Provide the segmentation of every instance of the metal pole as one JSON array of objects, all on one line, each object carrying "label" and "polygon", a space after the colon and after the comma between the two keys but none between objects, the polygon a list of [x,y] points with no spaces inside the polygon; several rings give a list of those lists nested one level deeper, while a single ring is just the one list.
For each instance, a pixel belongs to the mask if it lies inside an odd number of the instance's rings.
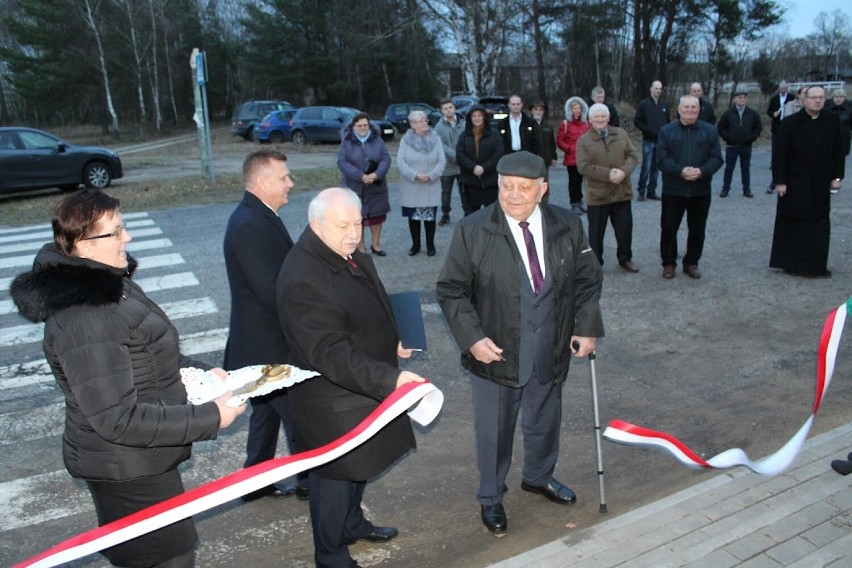
[{"label": "metal pole", "polygon": [[194,47],[190,59],[190,66],[193,71],[193,85],[195,108],[194,120],[197,126],[202,171],[202,175],[207,179],[212,181],[211,176],[210,161],[207,130],[208,122],[205,115],[205,107],[204,94],[202,90],[205,80],[204,57],[203,52]]},{"label": "metal pole", "polygon": [[[600,502],[599,513],[607,513],[607,508],[605,496],[603,463],[602,454],[601,431],[599,415],[597,390],[596,385],[596,375],[595,364],[596,354],[594,351],[588,355],[590,367],[590,377],[592,397],[594,433],[595,434],[597,469],[599,484]],[[580,345],[576,340],[572,344],[575,351],[579,349]]]}]

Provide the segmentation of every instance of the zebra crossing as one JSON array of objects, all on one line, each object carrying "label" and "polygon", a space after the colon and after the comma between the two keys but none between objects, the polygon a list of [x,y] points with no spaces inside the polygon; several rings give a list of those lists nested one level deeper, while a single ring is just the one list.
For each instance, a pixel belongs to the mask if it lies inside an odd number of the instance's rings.
[{"label": "zebra crossing", "polygon": [[[40,525],[52,525],[75,516],[84,517],[73,523],[84,529],[94,527],[95,519],[91,499],[84,485],[72,479],[65,470],[61,458],[61,437],[64,427],[64,401],[42,352],[43,324],[32,324],[19,315],[11,299],[9,288],[16,275],[29,269],[40,246],[52,239],[52,228],[47,224],[0,230],[0,451],[5,456],[0,465],[0,565],[11,565],[73,534],[66,530],[47,540],[21,535],[38,534]],[[163,308],[180,332],[182,354],[191,355],[213,354],[224,349],[228,328],[202,329],[204,318],[218,313],[220,308],[187,264],[173,242],[146,212],[123,214],[133,240],[126,249],[140,262],[134,279],[151,298]],[[91,557],[74,566],[106,565],[101,558]],[[203,458],[206,442],[196,445]],[[213,469],[207,475],[220,473]]]}]

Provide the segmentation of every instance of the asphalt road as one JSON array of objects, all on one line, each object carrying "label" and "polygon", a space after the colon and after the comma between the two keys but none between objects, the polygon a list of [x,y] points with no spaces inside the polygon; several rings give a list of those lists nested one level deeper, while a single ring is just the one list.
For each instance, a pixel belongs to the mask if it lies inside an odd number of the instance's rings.
[{"label": "asphalt road", "polygon": [[[742,197],[736,182],[729,199],[713,198],[700,280],[687,279],[680,271],[671,282],[659,277],[659,202],[634,202],[634,259],[641,272],[630,275],[617,267],[611,230],[606,241],[603,301],[606,336],[598,345],[597,373],[602,423],[618,418],[677,435],[706,459],[730,447],[741,447],[754,459],[776,451],[811,413],[816,347],[825,314],[848,298],[852,279],[852,199],[846,191],[833,198],[830,279],[797,279],[767,268],[776,197],[762,192],[768,181],[768,151],[758,149],[753,157],[754,200]],[[518,440],[505,503],[509,521],[509,534],[498,540],[481,526],[475,495],[476,473],[468,379],[458,364],[458,353],[435,301],[434,282],[455,223],[437,231],[438,257],[409,257],[407,228],[394,205],[382,239],[389,256],[375,259],[388,291],[420,291],[430,349],[402,365],[430,378],[447,395],[441,415],[431,427],[417,429],[418,448],[366,488],[365,505],[369,517],[378,524],[398,526],[401,536],[385,545],[356,544],[351,551],[362,566],[463,568],[485,566],[650,502],[714,475],[685,469],[658,452],[603,443],[608,514],[600,515],[587,361],[573,363],[564,394],[562,449],[555,476],[578,492],[578,504],[565,508],[519,490],[522,440]],[[0,311],[0,536],[0,565],[6,566],[96,525],[88,493],[67,475],[60,460],[63,398],[48,376],[26,365],[42,358],[38,336],[17,314]],[[227,326],[229,299],[220,247],[224,226],[234,204],[150,211],[132,220],[139,258],[157,257],[162,266],[139,269],[156,302],[186,310],[175,321],[187,350],[212,363],[219,363]],[[216,568],[240,565],[302,567],[313,566],[307,503],[292,499],[233,502],[196,517],[202,541],[197,565]],[[196,444],[191,461],[183,469],[186,484],[193,487],[241,467],[248,419],[244,416],[215,442]],[[834,381],[814,426],[815,434],[849,421],[852,398],[850,349],[841,347]],[[9,259],[31,254],[19,247],[41,241],[44,228],[0,231],[0,307],[8,298],[8,279],[24,268]],[[304,230],[310,194],[295,195],[281,215],[295,238]],[[554,169],[552,202],[567,204],[565,169]],[[90,556],[70,566],[107,566],[98,556]],[[721,184],[721,171],[714,180],[715,196]],[[685,242],[685,226],[680,235],[681,252]]]}]

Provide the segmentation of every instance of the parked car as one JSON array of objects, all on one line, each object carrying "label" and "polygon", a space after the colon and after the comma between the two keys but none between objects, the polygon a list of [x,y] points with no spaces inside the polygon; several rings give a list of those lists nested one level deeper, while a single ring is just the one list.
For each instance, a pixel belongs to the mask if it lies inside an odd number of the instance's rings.
[{"label": "parked car", "polygon": [[[347,107],[325,106],[313,106],[297,109],[291,123],[291,139],[294,144],[299,145],[316,142],[340,142],[342,129],[349,125],[353,117],[362,111]],[[389,141],[394,139],[394,128],[392,124],[384,120],[370,118],[371,122],[379,127],[383,140]]]},{"label": "parked car", "polygon": [[53,135],[37,129],[22,127],[0,127],[0,193],[56,187],[68,191],[76,189],[81,183],[90,188],[107,188],[112,180],[123,177],[122,162],[115,152],[104,148],[72,145]]},{"label": "parked car", "polygon": [[290,123],[297,109],[289,109],[287,110],[275,111],[268,114],[257,123],[254,128],[254,139],[261,143],[270,143],[279,144],[290,139],[291,127]]},{"label": "parked car", "polygon": [[478,104],[484,107],[490,115],[492,125],[504,118],[509,115],[508,97],[500,96],[486,96],[479,99]]},{"label": "parked car", "polygon": [[287,101],[275,100],[266,100],[262,101],[248,101],[239,105],[233,114],[230,131],[233,136],[241,136],[245,141],[252,140],[255,124],[272,111],[280,110],[295,109],[296,107]]},{"label": "parked car", "polygon": [[456,114],[460,117],[464,117],[471,106],[479,102],[479,98],[472,95],[460,95],[451,98],[452,101],[456,109]]},{"label": "parked car", "polygon": [[430,125],[434,126],[440,120],[441,116],[440,111],[425,103],[394,103],[388,106],[385,115],[385,120],[391,123],[397,130],[400,134],[404,134],[409,128],[408,116],[412,111],[417,110],[423,111],[427,115]]}]

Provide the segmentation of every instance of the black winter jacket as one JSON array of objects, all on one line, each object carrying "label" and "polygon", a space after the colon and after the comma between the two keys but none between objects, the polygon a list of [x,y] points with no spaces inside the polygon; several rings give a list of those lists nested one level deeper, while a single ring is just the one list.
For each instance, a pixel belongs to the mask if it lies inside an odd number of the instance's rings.
[{"label": "black winter jacket", "polygon": [[73,476],[93,480],[127,480],[164,473],[189,458],[192,442],[217,438],[220,417],[214,402],[196,406],[187,404],[186,392],[178,371],[184,366],[210,367],[180,355],[177,331],[165,314],[131,279],[136,263],[131,258],[128,270],[118,269],[86,259],[61,255],[53,244],[47,244],[37,254],[33,270],[15,277],[10,292],[21,314],[33,322],[45,322],[43,347],[48,362],[66,401],[65,429],[63,439],[63,455],[66,467]]},{"label": "black winter jacket", "polygon": [[661,98],[656,102],[650,96],[640,102],[637,106],[634,119],[634,124],[642,133],[644,141],[656,142],[659,132],[662,127],[670,122],[671,118],[669,108],[667,102]]},{"label": "black winter jacket", "polygon": [[762,125],[761,120],[757,112],[748,106],[744,107],[742,118],[741,119],[735,105],[723,114],[718,123],[717,128],[719,136],[730,146],[750,146],[759,138],[762,132]]},{"label": "black winter jacket", "polygon": [[[502,209],[495,203],[463,219],[457,227],[437,283],[437,298],[461,353],[462,366],[478,376],[505,386],[517,387],[520,357],[520,300],[519,263],[523,262]],[[563,208],[540,203],[544,224],[546,248],[545,267],[554,289],[557,332],[554,344],[554,379],[561,384],[566,379],[571,357],[569,343],[572,335],[587,337],[604,337],[604,329],[599,303],[603,278],[600,264],[589,246],[579,218]],[[487,365],[476,360],[469,350],[475,343],[487,336],[504,350],[502,355],[505,360]]]},{"label": "black winter jacket", "polygon": [[[483,106],[475,105],[467,112],[465,131],[459,138],[456,150],[456,159],[460,169],[461,182],[467,186],[481,188],[496,187],[498,178],[496,167],[498,162],[504,153],[502,139],[499,133],[490,127],[490,118]],[[484,115],[484,129],[480,141],[478,154],[476,150],[471,114],[475,110],[481,110]],[[476,165],[482,166],[484,170],[483,176],[477,176],[472,172]]]},{"label": "black winter jacket", "polygon": [[[704,196],[710,194],[712,176],[723,164],[717,129],[711,124],[699,120],[695,123],[687,126],[680,121],[670,123],[662,128],[659,133],[655,156],[657,166],[662,175],[662,185],[664,194],[686,197]],[[702,175],[698,180],[688,181],[681,177],[682,170],[687,166],[700,168]]]}]

